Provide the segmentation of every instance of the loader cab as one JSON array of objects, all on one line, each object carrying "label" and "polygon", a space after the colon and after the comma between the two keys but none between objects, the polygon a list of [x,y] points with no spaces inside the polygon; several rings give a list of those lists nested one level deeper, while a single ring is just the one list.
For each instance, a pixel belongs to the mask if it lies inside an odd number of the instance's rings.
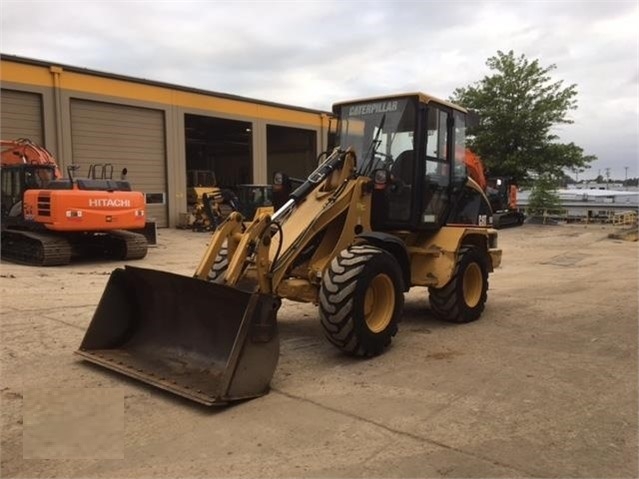
[{"label": "loader cab", "polygon": [[440,101],[423,94],[413,94],[404,96],[378,98],[359,102],[334,105],[334,113],[339,119],[337,142],[342,148],[350,147],[356,152],[359,175],[368,176],[373,180],[371,224],[374,230],[436,230],[446,223],[467,179],[464,161],[465,147],[466,111],[444,101]]}]

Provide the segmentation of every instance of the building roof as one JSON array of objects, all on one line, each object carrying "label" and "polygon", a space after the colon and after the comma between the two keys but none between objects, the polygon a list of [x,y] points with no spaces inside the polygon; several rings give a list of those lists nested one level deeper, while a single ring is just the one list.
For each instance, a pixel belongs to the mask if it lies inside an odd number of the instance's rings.
[{"label": "building roof", "polygon": [[250,103],[282,108],[298,111],[316,114],[324,114],[331,115],[330,111],[318,110],[297,106],[273,102],[225,93],[151,80],[79,67],[65,64],[1,53],[0,54],[0,60],[5,61],[9,61],[48,68],[53,67],[59,67],[66,71],[141,84],[165,88],[192,93],[194,93]]}]

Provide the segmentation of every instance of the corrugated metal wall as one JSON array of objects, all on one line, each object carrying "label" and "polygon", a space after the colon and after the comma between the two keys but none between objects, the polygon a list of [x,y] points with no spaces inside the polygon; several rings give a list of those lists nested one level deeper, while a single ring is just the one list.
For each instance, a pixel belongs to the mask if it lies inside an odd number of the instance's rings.
[{"label": "corrugated metal wall", "polygon": [[38,94],[5,89],[1,89],[1,97],[0,110],[0,137],[4,140],[10,140],[20,138],[27,138],[40,145],[44,145],[42,102],[42,97]]},{"label": "corrugated metal wall", "polygon": [[108,103],[71,99],[71,120],[73,163],[81,166],[79,175],[86,176],[90,164],[112,164],[114,169],[113,176],[118,178],[123,168],[128,170],[127,179],[131,182],[134,189],[143,192],[147,195],[147,218],[155,220],[158,226],[167,226],[167,178],[164,116],[162,111]]}]

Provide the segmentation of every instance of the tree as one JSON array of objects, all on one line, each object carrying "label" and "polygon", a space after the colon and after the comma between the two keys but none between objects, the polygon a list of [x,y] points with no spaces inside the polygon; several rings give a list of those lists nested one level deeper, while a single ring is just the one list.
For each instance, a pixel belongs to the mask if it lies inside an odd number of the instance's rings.
[{"label": "tree", "polygon": [[496,56],[489,58],[485,64],[495,73],[468,87],[455,89],[451,100],[477,112],[480,118],[479,125],[469,129],[468,146],[481,157],[486,167],[492,174],[513,177],[522,185],[532,176],[549,175],[560,178],[565,169],[572,170],[586,167],[597,158],[591,155],[584,155],[583,149],[573,143],[561,144],[551,129],[557,125],[574,123],[567,116],[569,111],[577,109],[576,94],[576,85],[563,86],[563,81],[552,81],[549,74],[556,66],[541,67],[538,60],[530,61],[523,55],[516,57],[512,50],[506,54],[498,50]]},{"label": "tree", "polygon": [[556,191],[557,181],[552,175],[545,174],[536,179],[528,201],[527,213],[532,216],[542,216],[546,214],[556,214],[562,211],[561,201]]},{"label": "tree", "polygon": [[576,184],[577,182],[574,178],[567,174],[563,173],[562,173],[559,178],[559,182],[561,187],[566,187],[571,184]]}]

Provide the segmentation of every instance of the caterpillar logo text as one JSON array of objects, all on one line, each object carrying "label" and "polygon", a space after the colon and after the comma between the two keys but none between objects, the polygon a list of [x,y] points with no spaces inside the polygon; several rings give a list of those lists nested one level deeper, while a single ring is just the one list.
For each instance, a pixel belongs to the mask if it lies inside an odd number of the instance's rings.
[{"label": "caterpillar logo text", "polygon": [[353,116],[366,115],[370,114],[392,112],[397,111],[398,107],[398,101],[387,101],[385,102],[375,103],[359,105],[351,106],[349,109],[349,116]]},{"label": "caterpillar logo text", "polygon": [[89,199],[89,207],[131,207],[131,201],[127,199]]}]

